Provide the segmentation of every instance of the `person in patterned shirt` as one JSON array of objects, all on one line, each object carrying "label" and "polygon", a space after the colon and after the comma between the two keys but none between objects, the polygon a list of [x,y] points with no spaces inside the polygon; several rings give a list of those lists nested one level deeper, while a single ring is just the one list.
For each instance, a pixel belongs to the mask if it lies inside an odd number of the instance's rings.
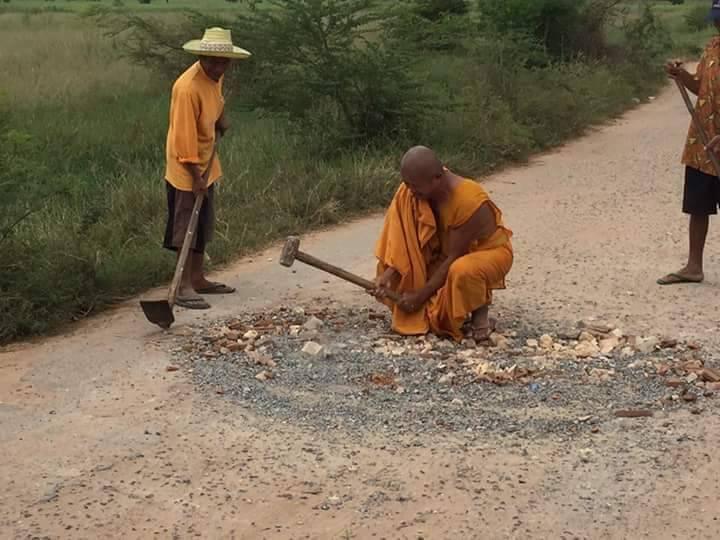
[{"label": "person in patterned shirt", "polygon": [[[659,279],[657,284],[664,285],[683,283],[699,283],[704,280],[703,263],[703,255],[709,224],[709,215],[715,215],[720,204],[720,179],[707,153],[720,145],[720,36],[714,38],[707,44],[694,75],[688,72],[680,63],[674,62],[667,65],[666,70],[669,76],[678,81],[697,96],[696,110],[697,116],[710,140],[708,148],[704,146],[695,125],[691,122],[681,162],[685,165],[685,180],[683,202],[683,212],[690,215],[689,240],[689,252],[687,264],[681,270],[669,274]],[[720,32],[720,0],[713,0],[709,17]]]}]

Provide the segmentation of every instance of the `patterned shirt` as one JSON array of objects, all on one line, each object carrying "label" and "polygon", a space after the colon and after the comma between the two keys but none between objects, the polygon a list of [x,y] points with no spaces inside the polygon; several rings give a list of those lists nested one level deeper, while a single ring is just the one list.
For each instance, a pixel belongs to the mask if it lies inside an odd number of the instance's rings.
[{"label": "patterned shirt", "polygon": [[[720,37],[715,37],[708,44],[705,49],[698,65],[695,77],[700,83],[699,91],[696,106],[696,113],[705,130],[709,140],[720,133]],[[713,176],[718,174],[709,158],[701,139],[693,123],[691,123],[682,159],[683,164]]]}]

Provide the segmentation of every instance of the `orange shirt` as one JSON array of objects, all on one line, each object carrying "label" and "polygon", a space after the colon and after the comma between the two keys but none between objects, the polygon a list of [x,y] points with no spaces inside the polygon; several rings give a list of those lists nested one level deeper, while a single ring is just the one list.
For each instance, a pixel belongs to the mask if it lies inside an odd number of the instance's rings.
[{"label": "orange shirt", "polygon": [[[166,148],[166,180],[177,189],[184,191],[192,191],[192,175],[184,164],[197,164],[203,173],[207,169],[215,140],[215,126],[223,111],[224,101],[222,94],[222,81],[216,82],[206,75],[198,61],[182,74],[173,85],[169,119],[169,127]],[[208,185],[221,178],[222,172],[217,153],[208,180]]]},{"label": "orange shirt", "polygon": [[[704,51],[696,71],[695,79],[699,81],[700,85],[696,106],[696,113],[706,132],[707,136],[711,139],[720,132],[720,37],[715,37],[709,42]],[[692,121],[682,158],[683,164],[713,176],[718,174],[715,170],[708,156],[701,139]]]}]

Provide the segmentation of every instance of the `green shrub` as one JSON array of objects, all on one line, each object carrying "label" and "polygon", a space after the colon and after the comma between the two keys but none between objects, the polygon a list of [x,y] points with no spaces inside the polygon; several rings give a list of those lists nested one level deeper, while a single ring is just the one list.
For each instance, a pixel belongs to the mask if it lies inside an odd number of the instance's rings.
[{"label": "green shrub", "polygon": [[469,40],[479,35],[481,30],[472,18],[461,14],[445,14],[434,19],[423,17],[406,3],[398,2],[387,12],[383,26],[389,45],[398,50],[410,50],[412,54],[416,54],[429,51],[454,51],[459,54],[464,54]]},{"label": "green shrub", "polygon": [[233,34],[256,47],[246,98],[253,107],[285,115],[304,131],[321,117],[328,134],[335,133],[336,137],[326,149],[381,141],[387,138],[409,138],[417,133],[418,119],[422,112],[423,102],[419,83],[411,78],[413,59],[391,44],[386,33],[380,30],[369,35],[370,27],[378,27],[382,16],[374,0],[272,0],[256,7],[250,13],[241,15],[233,25]]},{"label": "green shrub", "polygon": [[708,7],[705,5],[694,5],[685,13],[684,19],[688,28],[694,31],[701,31],[711,25],[707,18],[708,14]]},{"label": "green shrub", "polygon": [[612,20],[621,4],[621,0],[478,0],[478,5],[481,16],[487,27],[501,33],[511,32],[525,34],[534,38],[554,57],[564,59],[571,58],[579,54],[597,57],[602,56],[606,51],[605,38],[608,23]]},{"label": "green shrub", "polygon": [[465,15],[469,8],[466,0],[415,0],[416,5],[414,11],[422,18],[432,21],[436,21],[447,15]]},{"label": "green shrub", "polygon": [[637,66],[649,66],[659,64],[672,47],[672,39],[668,30],[653,12],[651,4],[644,0],[641,10],[640,16],[629,18],[624,22],[625,48],[628,62]]}]

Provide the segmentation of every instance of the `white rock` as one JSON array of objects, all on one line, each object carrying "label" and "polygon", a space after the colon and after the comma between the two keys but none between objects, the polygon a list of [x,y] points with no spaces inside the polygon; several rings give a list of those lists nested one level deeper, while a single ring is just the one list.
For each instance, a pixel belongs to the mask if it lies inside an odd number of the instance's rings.
[{"label": "white rock", "polygon": [[302,352],[310,356],[316,356],[320,355],[323,351],[323,347],[319,344],[313,341],[309,341],[303,346]]},{"label": "white rock", "polygon": [[440,377],[438,382],[441,384],[451,384],[455,377],[455,373],[454,372],[450,372],[446,374],[445,374]]},{"label": "white rock", "polygon": [[305,311],[304,308],[300,307],[297,307],[293,309],[293,314],[297,316],[303,316],[305,315]]},{"label": "white rock", "polygon": [[631,347],[627,346],[621,350],[621,357],[626,358],[630,358],[634,356],[635,352]]},{"label": "white rock", "polygon": [[266,381],[272,378],[272,373],[266,370],[264,370],[255,375],[255,378],[260,381]]},{"label": "white rock", "polygon": [[536,348],[539,346],[538,340],[534,339],[527,339],[526,342],[527,347]]},{"label": "white rock", "polygon": [[624,337],[624,333],[621,329],[617,328],[613,330],[612,329],[611,335],[619,339]]},{"label": "white rock", "polygon": [[695,382],[698,378],[698,374],[696,373],[691,373],[685,379],[687,383],[691,383]]},{"label": "white rock", "polygon": [[594,368],[590,370],[590,376],[598,380],[602,381],[606,381],[610,380],[615,373],[615,371],[611,369]]},{"label": "white rock", "polygon": [[301,326],[297,325],[291,325],[289,328],[289,332],[290,336],[294,337],[298,336],[302,328]]},{"label": "white rock", "polygon": [[574,351],[577,357],[581,358],[585,358],[597,356],[600,352],[597,344],[594,340],[592,341],[583,341],[575,347]]},{"label": "white rock", "polygon": [[609,354],[619,346],[620,342],[619,338],[615,336],[601,340],[599,344],[601,354]]},{"label": "white rock", "polygon": [[428,343],[424,346],[420,352],[420,356],[427,356],[431,354],[433,349],[432,345]]},{"label": "white rock", "polygon": [[324,326],[324,322],[316,317],[312,316],[304,323],[303,328],[307,330],[314,331],[318,330]]},{"label": "white rock", "polygon": [[392,348],[390,352],[391,352],[392,356],[397,356],[395,357],[401,356],[406,353],[406,349],[403,347],[395,347],[393,348]]},{"label": "white rock", "polygon": [[578,339],[581,342],[596,342],[596,340],[594,336],[590,333],[586,331],[582,331]]},{"label": "white rock", "polygon": [[491,345],[500,349],[505,349],[509,347],[510,343],[506,337],[501,334],[496,333],[492,333],[489,338]]},{"label": "white rock", "polygon": [[407,391],[406,390],[404,387],[400,386],[398,386],[395,391],[398,394],[403,394]]},{"label": "white rock", "polygon": [[246,340],[254,340],[258,338],[259,334],[257,331],[253,330],[249,330],[243,335],[243,339]]},{"label": "white rock", "polygon": [[579,450],[579,454],[580,460],[584,463],[589,463],[591,459],[593,453],[592,449],[588,448],[587,448]]},{"label": "white rock", "polygon": [[459,406],[464,406],[464,401],[458,398],[456,398],[452,400],[451,404]]},{"label": "white rock", "polygon": [[540,341],[540,346],[544,349],[552,349],[554,346],[554,342],[553,338],[549,335],[545,334],[540,337],[539,343]]},{"label": "white rock", "polygon": [[635,341],[635,349],[639,352],[643,354],[648,354],[654,351],[661,341],[656,336],[651,336],[645,338],[637,337]]}]

